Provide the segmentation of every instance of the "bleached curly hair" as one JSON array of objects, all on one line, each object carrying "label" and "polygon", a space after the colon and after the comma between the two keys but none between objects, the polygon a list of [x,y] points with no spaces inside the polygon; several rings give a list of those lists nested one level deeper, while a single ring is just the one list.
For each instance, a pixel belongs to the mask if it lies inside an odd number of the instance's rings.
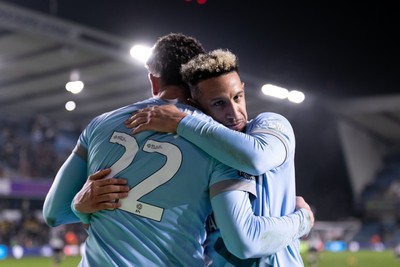
[{"label": "bleached curly hair", "polygon": [[217,77],[226,73],[234,71],[238,72],[238,60],[237,56],[228,50],[221,49],[217,49],[212,51],[205,54],[200,54],[181,66],[181,72],[182,78],[186,83],[190,85],[191,89],[195,88],[199,82],[210,78]]}]

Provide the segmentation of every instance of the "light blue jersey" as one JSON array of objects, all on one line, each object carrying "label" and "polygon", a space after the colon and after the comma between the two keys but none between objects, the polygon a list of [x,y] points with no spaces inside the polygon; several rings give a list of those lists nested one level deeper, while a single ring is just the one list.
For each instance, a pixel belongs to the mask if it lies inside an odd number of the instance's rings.
[{"label": "light blue jersey", "polygon": [[[83,132],[76,148],[59,170],[45,200],[43,214],[47,224],[51,226],[79,222],[90,223],[85,253],[79,266],[208,266],[209,260],[204,253],[203,243],[206,237],[205,224],[206,218],[213,210],[223,238],[231,252],[241,258],[258,258],[273,254],[285,247],[294,240],[310,231],[310,219],[305,209],[286,216],[273,218],[254,215],[250,199],[254,199],[256,195],[255,177],[234,170],[213,159],[193,145],[174,134],[164,134],[147,131],[132,136],[123,123],[135,110],[150,105],[171,104],[158,99],[151,99],[100,116],[94,119]],[[128,198],[122,200],[122,208],[115,210],[107,210],[89,214],[83,214],[73,210],[72,199],[85,183],[89,175],[97,171],[109,167],[113,170],[109,176],[127,178],[131,189]],[[246,156],[254,153],[230,153],[226,158],[233,162],[241,162],[244,166],[251,162]],[[201,122],[210,122],[210,118],[186,106],[179,106]],[[283,143],[276,138],[270,138],[271,147]],[[204,130],[212,135],[213,129],[199,127],[200,131]],[[266,141],[269,137],[261,133],[260,137]],[[219,154],[225,154],[215,146]],[[222,126],[212,122],[217,128]],[[279,161],[284,162],[285,152],[283,158]],[[285,234],[281,235],[284,227]]]},{"label": "light blue jersey", "polygon": [[[111,167],[112,171],[109,177],[127,178],[131,189],[128,198],[122,200],[121,208],[114,210],[104,210],[91,214],[87,240],[85,244],[86,248],[79,266],[206,266],[206,261],[202,245],[206,237],[204,225],[207,217],[211,212],[209,188],[216,184],[221,184],[232,179],[254,187],[254,181],[239,176],[237,171],[213,159],[207,154],[186,140],[175,135],[146,131],[133,136],[123,123],[135,110],[151,105],[159,105],[168,103],[159,99],[151,99],[140,103],[122,108],[95,118],[86,128],[80,136],[78,154],[87,151],[88,174]],[[205,115],[194,113],[203,120],[210,120]],[[193,108],[181,105],[181,108],[193,110]]]},{"label": "light blue jersey", "polygon": [[[253,202],[254,214],[271,218],[270,229],[278,233],[265,251],[271,250],[274,254],[256,259],[241,260],[230,253],[226,248],[220,237],[219,231],[210,233],[206,245],[206,252],[213,260],[213,266],[288,266],[293,267],[304,266],[299,249],[299,237],[305,234],[304,230],[305,224],[300,222],[289,215],[295,211],[296,198],[294,157],[295,151],[295,139],[292,127],[286,118],[278,114],[272,113],[262,113],[247,124],[246,134],[233,131],[221,125],[207,123],[192,116],[186,116],[180,123],[177,130],[178,134],[202,148],[213,157],[228,165],[251,174],[257,175],[257,198]],[[274,220],[281,215],[294,220]],[[308,217],[305,210],[300,210],[304,217]],[[223,236],[226,244],[229,237]],[[217,222],[220,228],[224,222]]]}]

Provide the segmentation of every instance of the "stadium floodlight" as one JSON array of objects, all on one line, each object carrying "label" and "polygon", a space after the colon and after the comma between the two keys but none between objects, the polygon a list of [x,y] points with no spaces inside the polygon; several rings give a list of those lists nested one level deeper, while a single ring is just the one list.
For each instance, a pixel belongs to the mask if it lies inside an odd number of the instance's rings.
[{"label": "stadium floodlight", "polygon": [[65,87],[67,91],[72,92],[70,93],[76,94],[80,93],[83,89],[84,88],[84,84],[80,79],[80,74],[79,70],[72,70],[70,74],[70,81],[66,83]]},{"label": "stadium floodlight", "polygon": [[295,90],[293,90],[289,92],[288,96],[288,100],[294,103],[301,103],[305,100],[305,96],[303,92]]},{"label": "stadium floodlight", "polygon": [[151,54],[152,53],[152,49],[149,47],[142,45],[134,45],[130,50],[130,55],[135,59],[141,62],[145,63]]},{"label": "stadium floodlight", "polygon": [[69,101],[65,104],[65,108],[67,111],[71,111],[75,110],[76,106],[76,103],[73,101]]},{"label": "stadium floodlight", "polygon": [[288,97],[289,92],[287,89],[270,84],[266,84],[262,86],[261,91],[266,95],[281,99],[284,99]]},{"label": "stadium floodlight", "polygon": [[67,82],[65,86],[66,90],[74,94],[78,94],[79,93],[83,90],[84,86],[84,83],[81,81],[69,81],[71,82]]}]

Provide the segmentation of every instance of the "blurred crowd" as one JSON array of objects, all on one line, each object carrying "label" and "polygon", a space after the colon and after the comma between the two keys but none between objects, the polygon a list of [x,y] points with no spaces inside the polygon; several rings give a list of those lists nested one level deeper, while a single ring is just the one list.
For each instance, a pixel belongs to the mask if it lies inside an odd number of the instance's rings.
[{"label": "blurred crowd", "polygon": [[[38,116],[24,121],[0,117],[0,179],[19,180],[46,179],[53,179],[59,168],[68,156],[75,145],[81,131],[75,127],[64,122],[60,125],[46,117],[42,116]],[[49,244],[50,234],[50,229],[44,222],[41,216],[41,210],[44,199],[25,199],[17,198],[11,195],[0,195],[0,244],[11,247],[15,245],[19,245],[26,248],[38,247]],[[85,232],[79,224],[67,226],[66,232],[76,233],[77,238],[77,242],[81,242],[85,236]]]},{"label": "blurred crowd", "polygon": [[49,119],[43,116],[38,116],[26,121],[14,120],[4,118],[0,118],[0,148],[0,178],[5,177],[9,178],[18,177],[22,179],[39,177],[42,178],[52,178],[71,151],[74,146],[79,135],[80,130],[68,125],[58,125]]},{"label": "blurred crowd", "polygon": [[43,245],[48,243],[48,226],[42,223],[31,214],[27,214],[29,215],[19,220],[0,220],[0,243],[5,245],[11,247],[15,245],[20,245],[24,247],[35,247]]},{"label": "blurred crowd", "polygon": [[[12,247],[18,245],[28,249],[40,247],[46,245],[51,245],[51,243],[53,238],[51,228],[46,225],[42,219],[40,210],[34,210],[26,209],[28,210],[19,209],[18,211],[12,210],[14,212],[13,216],[6,216],[7,210],[3,210],[0,214],[0,244]],[[83,243],[86,237],[86,233],[81,224],[71,224],[62,227],[63,241],[66,244],[73,244],[77,245]],[[58,227],[53,229],[59,229]]]}]

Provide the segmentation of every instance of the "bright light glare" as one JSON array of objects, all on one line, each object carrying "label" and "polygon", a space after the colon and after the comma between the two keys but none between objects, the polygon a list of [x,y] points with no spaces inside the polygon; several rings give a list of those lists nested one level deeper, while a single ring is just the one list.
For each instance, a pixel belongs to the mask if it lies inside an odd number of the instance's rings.
[{"label": "bright light glare", "polygon": [[293,90],[289,92],[287,89],[270,84],[264,84],[261,89],[263,93],[263,94],[281,99],[282,99],[288,98],[288,100],[294,103],[301,103],[305,100],[305,96],[303,92],[297,90]]},{"label": "bright light glare", "polygon": [[68,101],[65,105],[65,109],[68,111],[73,111],[76,107],[76,103],[73,101]]},{"label": "bright light glare", "polygon": [[83,90],[84,86],[84,83],[81,81],[69,81],[65,86],[66,90],[74,94],[78,94],[79,93]]},{"label": "bright light glare", "polygon": [[288,97],[289,92],[287,89],[283,88],[274,85],[268,84],[266,84],[262,86],[261,91],[262,89],[263,94],[270,96],[272,96],[280,99],[284,99]]},{"label": "bright light glare", "polygon": [[70,81],[76,81],[80,80],[80,72],[77,70],[72,70],[70,74]]},{"label": "bright light glare", "polygon": [[130,50],[130,55],[134,58],[144,63],[145,63],[151,54],[152,50],[151,48],[143,45],[134,45]]},{"label": "bright light glare", "polygon": [[22,246],[18,245],[14,245],[12,248],[12,252],[13,256],[17,259],[21,259],[22,258],[24,254],[24,250]]},{"label": "bright light glare", "polygon": [[300,103],[304,101],[305,97],[304,93],[300,92],[302,91],[293,90],[291,91],[290,92],[288,96],[288,100],[295,103]]}]

